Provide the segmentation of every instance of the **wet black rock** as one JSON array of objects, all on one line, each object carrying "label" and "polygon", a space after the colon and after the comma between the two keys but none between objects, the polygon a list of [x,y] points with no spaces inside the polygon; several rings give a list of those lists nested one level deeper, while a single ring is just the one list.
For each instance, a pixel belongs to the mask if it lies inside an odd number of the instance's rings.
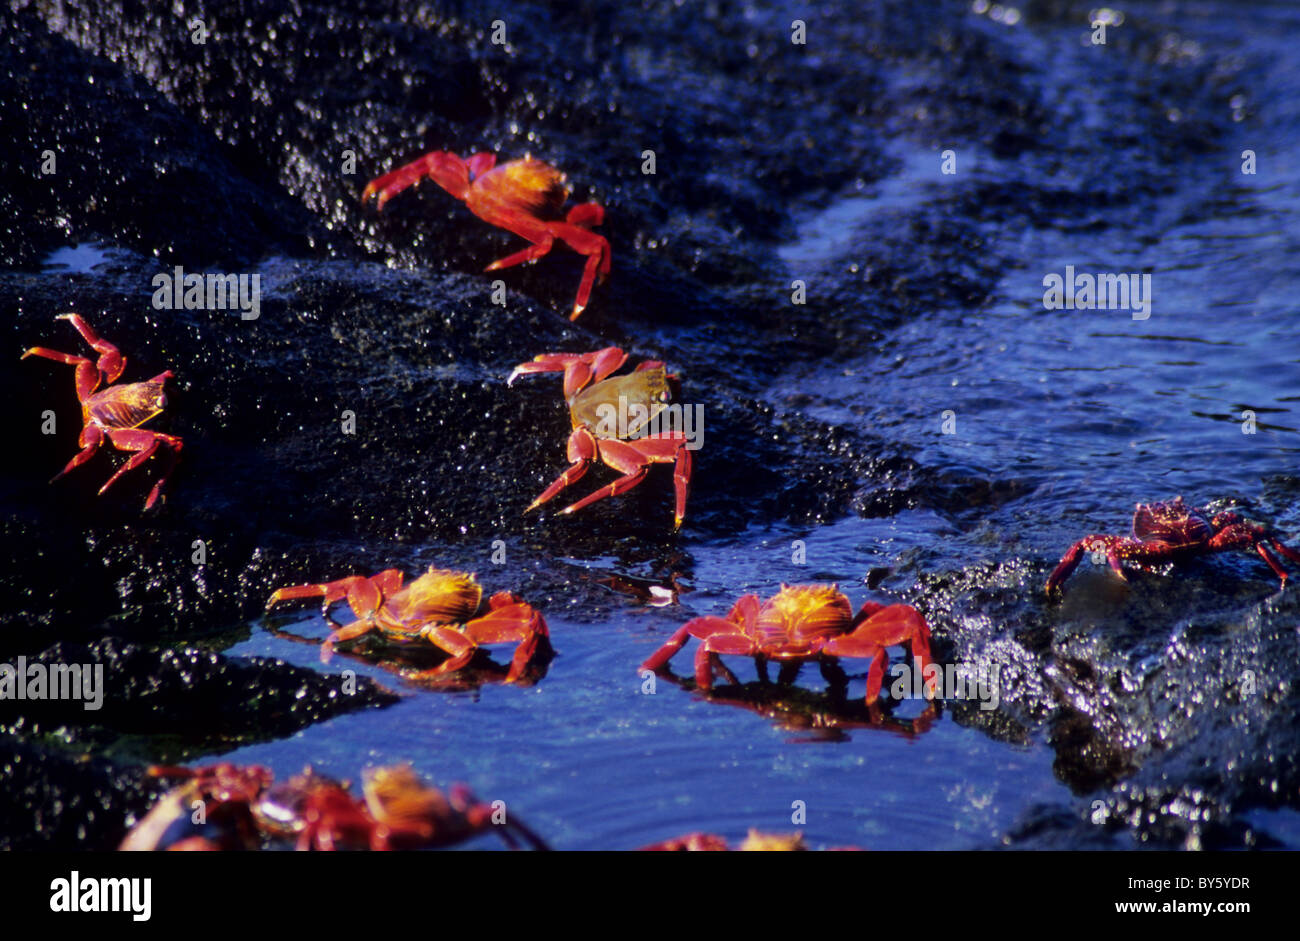
[{"label": "wet black rock", "polygon": [[[0,11],[0,302],[9,459],[0,475],[0,654],[106,664],[111,698],[92,720],[67,703],[44,712],[5,702],[0,846],[110,846],[148,801],[139,773],[65,751],[87,746],[182,754],[292,731],[343,709],[389,701],[367,685],[363,703],[336,696],[336,679],[268,662],[227,660],[194,645],[222,646],[281,584],[434,563],[481,569],[496,538],[528,562],[510,585],[531,599],[601,611],[610,593],[569,559],[616,554],[628,567],[691,577],[693,548],[759,527],[929,511],[984,553],[959,569],[936,546],[912,550],[874,578],[922,608],[947,656],[1003,669],[998,718],[956,708],[951,714],[1001,740],[1048,739],[1079,805],[1036,809],[1008,836],[1010,845],[1262,845],[1240,816],[1252,807],[1297,807],[1294,601],[1266,601],[1253,575],[1199,592],[1195,580],[1138,579],[1128,598],[1081,590],[1058,609],[1040,599],[1049,546],[1029,504],[1051,481],[970,464],[934,468],[918,448],[850,413],[830,421],[797,380],[877,349],[891,328],[915,322],[940,331],[978,312],[1017,258],[1022,232],[1143,234],[1161,196],[1197,172],[1185,159],[1221,145],[1239,77],[1224,56],[1191,55],[1184,41],[1134,15],[1088,83],[1109,118],[1102,126],[1038,35],[1015,47],[964,3],[886,3],[810,19],[810,45],[793,46],[787,10],[730,2],[652,6],[512,3],[504,47],[489,41],[491,15],[466,5],[117,3],[14,3]],[[554,376],[503,384],[512,366],[544,351],[588,351],[614,343],[680,372],[685,400],[706,405],[707,426],[684,531],[674,536],[665,474],[572,519],[522,510],[562,470],[567,417]],[[430,149],[541,155],[568,173],[574,199],[604,203],[615,271],[577,323],[566,321],[582,262],[567,250],[502,273],[508,303],[494,304],[483,266],[517,244],[431,185],[402,194],[380,214],[357,198],[366,179]],[[167,411],[149,425],[183,437],[186,451],[159,508],[140,512],[155,464],[95,496],[123,455],[109,450],[63,480],[47,482],[75,453],[79,411],[68,366],[18,356],[32,344],[83,353],[80,338],[54,316],[74,309],[128,356],[127,382],[174,370]],[[961,175],[937,197],[874,213],[855,229],[852,249],[789,264],[781,254],[817,209],[879,187],[917,150],[929,161],[947,147],[1000,168],[993,176]],[[153,277],[174,267],[260,275],[261,312],[154,309]],[[1025,21],[1050,30],[1081,21],[1077,3],[1027,3]],[[102,259],[68,271],[47,263],[51,250],[92,242]],[[1300,500],[1295,478],[1272,480],[1265,495],[1275,509]],[[791,304],[792,279],[808,281],[810,304]],[[769,389],[778,376],[797,392],[777,405]],[[41,433],[46,409],[57,416],[56,434]]]},{"label": "wet black rock", "polygon": [[[313,723],[353,710],[384,707],[400,699],[366,677],[324,674],[263,657],[228,658],[214,652],[187,647],[162,648],[126,643],[111,637],[90,645],[61,641],[38,655],[8,662],[17,672],[16,681],[27,687],[27,674],[41,677],[41,699],[0,698],[0,729],[37,736],[54,736],[78,750],[111,748],[115,754],[135,754],[145,760],[166,763],[184,762],[207,751],[283,737]],[[64,693],[56,699],[56,687]]]},{"label": "wet black rock", "polygon": [[[1126,832],[1137,844],[1194,848],[1261,847],[1276,842],[1244,816],[1252,810],[1293,807],[1300,790],[1300,768],[1293,745],[1298,702],[1294,681],[1298,639],[1294,627],[1300,601],[1291,591],[1279,593],[1262,563],[1222,555],[1155,574],[1132,573],[1127,587],[1088,572],[1075,573],[1062,604],[1049,603],[1041,591],[1048,569],[1013,563],[971,567],[955,576],[923,575],[913,601],[952,649],[952,659],[979,668],[999,667],[999,713],[1016,717],[1030,733],[1044,736],[1056,753],[1055,772],[1078,796],[1076,839],[1086,844],[1098,828]],[[1211,578],[1205,567],[1242,568],[1241,579]],[[1070,844],[1067,837],[1052,843],[1022,834],[1025,848]],[[1005,636],[1008,623],[1018,626],[1015,639]],[[1025,597],[1040,597],[1024,614]]]},{"label": "wet black rock", "polygon": [[131,827],[167,789],[164,783],[145,777],[142,768],[118,765],[103,758],[71,753],[8,734],[0,734],[0,850],[66,850],[81,849],[112,850]]}]

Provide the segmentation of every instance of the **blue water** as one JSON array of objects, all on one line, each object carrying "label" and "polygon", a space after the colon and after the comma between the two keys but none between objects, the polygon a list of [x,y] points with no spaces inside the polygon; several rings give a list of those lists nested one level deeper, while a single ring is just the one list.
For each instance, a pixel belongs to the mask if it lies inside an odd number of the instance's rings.
[{"label": "blue water", "polygon": [[[804,530],[760,523],[731,541],[704,541],[684,529],[679,546],[692,560],[691,592],[674,605],[653,609],[616,594],[601,611],[577,611],[556,599],[546,610],[558,656],[539,686],[446,692],[413,689],[374,665],[341,657],[323,668],[314,647],[271,634],[262,620],[228,653],[269,655],[321,670],[354,669],[404,693],[400,706],[325,721],[286,740],[243,748],[225,757],[290,773],[305,763],[355,781],[362,766],[409,760],[439,785],[466,780],[486,799],[500,799],[559,848],[628,848],[698,829],[740,838],[751,827],[787,832],[802,801],[812,845],[858,844],[878,849],[988,847],[1038,805],[1085,814],[1086,801],[1058,777],[1042,730],[1028,727],[1019,745],[999,740],[944,713],[928,732],[910,737],[879,728],[847,728],[834,735],[787,728],[749,710],[705,699],[665,682],[646,695],[634,667],[693,613],[722,613],[744,591],[772,594],[782,581],[838,581],[855,603],[869,596],[862,577],[874,567],[891,568],[887,591],[906,600],[924,574],[1021,561],[1039,568],[1017,577],[1025,606],[1038,606],[1042,574],[1072,540],[1090,531],[1123,532],[1134,502],[1185,494],[1191,502],[1230,497],[1259,500],[1270,478],[1295,472],[1300,451],[1300,356],[1294,307],[1300,284],[1294,260],[1300,240],[1300,97],[1295,67],[1288,64],[1259,95],[1270,111],[1218,150],[1188,164],[1174,192],[1133,220],[1130,233],[1060,217],[1055,224],[983,226],[1002,271],[988,300],[976,306],[952,305],[889,327],[879,345],[830,369],[818,362],[790,365],[766,391],[766,401],[841,426],[866,429],[929,468],[1019,484],[1022,492],[1003,502],[944,512],[923,506],[882,519],[849,517]],[[940,213],[957,188],[1033,172],[978,151],[965,151],[957,178],[937,177],[938,148],[895,142],[896,175],[799,212],[798,234],[777,252],[792,279],[868,264],[866,247],[908,215]],[[1150,319],[1134,320],[1128,311],[1044,311],[1042,278],[1071,264],[1079,271],[1149,272],[1154,284]],[[1277,21],[1270,33],[1251,32],[1254,54],[1288,63],[1300,23],[1292,9],[1255,8]],[[934,623],[939,637],[979,629],[1006,643],[1017,624]],[[317,613],[304,611],[275,625],[319,640],[326,630]],[[1294,813],[1259,811],[1257,823],[1295,844]],[[1064,88],[1079,79],[1086,50],[1062,57],[1056,79]],[[1251,146],[1261,151],[1258,174],[1242,175],[1238,154]],[[1277,524],[1300,533],[1300,511],[1283,505]],[[1044,51],[1043,34],[1022,38],[1026,57]],[[806,543],[807,564],[791,563],[793,540]],[[824,684],[810,667],[800,681],[810,691]],[[615,554],[597,562],[605,569],[632,565]],[[1269,577],[1247,563],[1237,563],[1245,578]],[[1256,433],[1243,434],[1246,409],[1256,416]],[[956,434],[942,434],[944,412],[954,415]],[[897,715],[913,718],[921,707],[911,701]],[[742,679],[753,679],[752,667],[733,662]],[[675,663],[689,674],[690,648]],[[542,565],[585,564],[560,558]]]},{"label": "blue water", "polygon": [[[1045,809],[1083,820],[1106,786],[1069,777],[1033,690],[1010,691],[992,717],[949,702],[927,731],[914,726],[923,704],[905,701],[883,727],[804,728],[658,680],[650,693],[635,668],[691,616],[724,613],[742,593],[774,594],[782,583],[837,582],[855,605],[866,599],[907,601],[927,610],[939,646],[958,659],[1026,664],[1031,686],[1075,655],[1155,686],[1175,672],[1208,598],[1227,654],[1251,654],[1249,636],[1286,634],[1296,606],[1255,558],[1215,559],[1187,573],[1118,584],[1084,561],[1065,607],[1048,607],[1041,594],[1044,575],[1074,540],[1090,532],[1126,532],[1134,503],[1184,495],[1192,504],[1231,499],[1262,506],[1281,531],[1300,538],[1300,510],[1293,502],[1300,444],[1300,357],[1294,299],[1300,296],[1300,74],[1293,62],[1300,10],[1252,3],[1248,18],[1228,4],[1183,4],[1161,53],[1181,60],[1239,49],[1250,71],[1219,76],[1246,89],[1228,103],[1226,138],[1151,175],[1129,192],[1125,188],[1150,166],[1116,151],[1103,134],[1144,131],[1111,126],[1141,112],[1099,97],[1091,83],[1097,50],[1081,44],[1079,24],[1037,23],[976,2],[969,13],[1028,64],[1048,106],[1072,110],[1077,122],[1056,139],[1007,158],[984,146],[957,146],[958,173],[939,173],[945,143],[890,127],[873,127],[893,172],[793,207],[794,235],[774,247],[772,283],[806,280],[812,304],[832,326],[859,320],[880,334],[823,358],[784,358],[759,395],[770,409],[849,431],[890,455],[905,454],[933,481],[971,483],[953,496],[922,495],[888,515],[850,512],[806,526],[760,518],[735,536],[708,536],[686,525],[672,546],[615,544],[594,558],[539,525],[499,568],[475,545],[403,545],[386,562],[413,574],[429,563],[476,569],[491,590],[609,575],[681,572],[686,589],[673,604],[651,606],[616,592],[525,595],[546,613],[557,655],[539,684],[452,691],[415,687],[369,660],[341,652],[322,665],[317,645],[329,629],[311,604],[227,627],[247,634],[227,655],[273,657],[333,675],[351,669],[403,694],[398,706],[335,717],[291,736],[207,758],[268,765],[282,778],[306,766],[355,783],[364,767],[409,761],[439,787],[465,781],[485,800],[499,800],[558,849],[627,849],[700,829],[740,840],[750,828],[803,831],[810,845],[903,849],[979,849],[1015,842],[1007,835]],[[1154,290],[1149,320],[1124,310],[1045,310],[1043,277],[1072,267],[1081,272],[1149,273]],[[1139,759],[1152,740],[1184,746],[1200,727],[1159,713],[1170,702],[1155,692],[1099,714]],[[927,307],[907,306],[905,287],[869,283],[868,274],[892,264],[933,283],[970,279],[981,287],[974,301],[941,294]],[[973,211],[996,186],[1096,196],[1059,212]],[[956,219],[950,238],[978,240],[979,258],[919,239],[902,261],[883,247],[907,231],[929,232]],[[53,253],[44,266],[57,274],[89,274],[111,257],[111,246],[85,244]],[[1246,807],[1241,818],[1291,848],[1300,846],[1295,810]],[[267,295],[290,296],[295,260],[278,256],[261,265]],[[1045,625],[1055,647],[1031,653],[1020,631]],[[804,668],[798,687],[811,695],[826,687],[816,668]],[[1170,92],[1134,81],[1134,98],[1161,100]],[[694,642],[673,661],[678,675],[689,675]],[[1159,21],[1157,5],[1136,3],[1134,17]],[[1241,173],[1242,151],[1257,152],[1258,173]],[[742,682],[755,679],[750,663],[728,658]],[[861,669],[851,668],[850,698],[863,696]],[[438,483],[423,483],[413,499],[436,500]],[[707,499],[711,481],[697,477],[694,500]],[[1293,683],[1294,662],[1267,665]],[[917,79],[900,67],[893,94]],[[1177,594],[1171,584],[1199,585],[1201,594]],[[1186,120],[1172,102],[1159,120]],[[979,272],[945,270],[957,257]],[[376,337],[398,349],[405,337]]]},{"label": "blue water", "polygon": [[[584,624],[557,616],[548,619],[560,654],[539,686],[527,690],[488,685],[473,693],[410,693],[397,707],[338,718],[307,729],[288,740],[244,748],[227,757],[266,764],[285,774],[305,764],[355,781],[362,765],[409,761],[439,785],[467,780],[483,799],[500,800],[558,847],[577,849],[631,848],[701,828],[741,838],[751,826],[782,833],[801,828],[813,845],[955,848],[987,846],[1012,824],[1021,803],[1066,796],[1051,772],[1051,751],[1039,745],[1007,746],[945,720],[914,740],[878,729],[853,729],[835,741],[812,741],[806,733],[783,730],[747,710],[706,702],[663,681],[648,695],[628,661],[650,654],[663,635],[647,633],[644,612],[631,611],[607,625]],[[262,633],[229,652],[274,655],[302,665],[319,667],[315,650]],[[345,666],[401,690],[389,673],[351,661]],[[804,801],[806,825],[796,827],[792,821],[796,801]],[[804,683],[821,683],[810,667]],[[314,619],[305,617],[299,629],[310,630]],[[470,846],[491,846],[488,836]],[[910,703],[899,714],[921,711]]]}]

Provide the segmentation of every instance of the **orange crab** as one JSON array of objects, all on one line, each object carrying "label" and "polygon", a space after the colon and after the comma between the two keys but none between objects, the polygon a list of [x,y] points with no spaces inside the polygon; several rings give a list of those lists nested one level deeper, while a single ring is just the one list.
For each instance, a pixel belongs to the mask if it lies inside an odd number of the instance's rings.
[{"label": "orange crab", "polygon": [[[825,672],[832,667],[827,658],[852,657],[872,660],[868,672],[865,702],[871,706],[879,697],[890,646],[901,645],[909,649],[910,659],[924,674],[931,673],[930,632],[924,619],[913,607],[865,602],[855,617],[849,599],[834,585],[819,584],[783,587],[779,593],[765,602],[752,593],[739,599],[725,618],[710,616],[696,618],[686,623],[639,668],[656,672],[665,666],[692,635],[700,640],[695,659],[696,686],[705,691],[711,690],[715,671],[736,682],[719,659],[720,654],[753,656],[760,665],[761,675],[765,675],[765,660],[783,662],[782,680],[792,681],[801,663],[817,659]],[[925,683],[926,696],[931,699],[936,693],[936,677],[928,676]]]},{"label": "orange crab", "polygon": [[[252,808],[272,780],[272,772],[261,766],[240,767],[227,762],[195,769],[177,766],[151,766],[146,773],[151,778],[181,778],[186,782],[165,794],[124,838],[119,847],[123,851],[149,851],[161,849],[188,851],[250,850],[259,847],[259,826]],[[202,814],[194,813],[201,807]]]},{"label": "orange crab", "polygon": [[532,831],[516,818],[504,816],[504,805],[493,805],[479,800],[465,785],[453,785],[449,796],[424,784],[408,764],[371,770],[364,775],[363,786],[366,806],[376,826],[372,843],[379,849],[433,848],[458,843],[484,832],[495,831],[511,850],[521,848],[516,836],[536,850],[547,850],[548,846]]},{"label": "orange crab", "polygon": [[454,154],[436,150],[367,183],[361,198],[377,196],[379,209],[396,194],[427,177],[464,203],[475,215],[528,240],[532,245],[487,266],[487,272],[537,260],[548,253],[557,239],[588,258],[570,319],[574,320],[584,311],[597,278],[603,281],[611,269],[611,255],[608,240],[590,230],[604,222],[604,208],[594,201],[577,205],[562,216],[562,208],[569,195],[563,173],[546,163],[528,156],[496,166],[495,154],[480,152],[465,160]]},{"label": "orange crab", "polygon": [[674,464],[675,506],[674,529],[680,528],[684,519],[692,467],[691,442],[682,431],[644,433],[668,406],[677,376],[668,374],[662,361],[644,361],[629,375],[607,378],[624,364],[628,355],[616,346],[585,354],[548,353],[515,367],[507,381],[510,386],[519,375],[563,371],[564,395],[569,407],[572,429],[566,448],[571,466],[524,511],[538,507],[581,478],[596,458],[623,475],[613,483],[565,508],[561,513],[570,514],[602,498],[623,494],[641,482],[653,463]]},{"label": "orange crab", "polygon": [[[705,852],[730,851],[731,847],[726,838],[720,835],[701,832],[696,832],[641,847],[639,851],[662,852]],[[740,851],[807,851],[808,847],[801,832],[787,833],[768,833],[751,827],[745,840],[736,848]],[[839,846],[831,848],[836,851],[861,851],[861,846]]]},{"label": "orange crab", "polygon": [[[253,850],[268,842],[295,840],[297,850],[379,850],[436,848],[458,843],[484,832],[495,831],[511,849],[520,849],[521,841],[543,851],[549,847],[518,819],[497,819],[504,807],[479,801],[462,785],[453,786],[450,798],[424,783],[409,765],[376,768],[364,774],[363,799],[355,798],[346,785],[308,769],[277,786],[266,768],[222,764],[198,768],[152,766],[148,776],[183,778],[186,782],[165,795],[121,842],[120,850]],[[202,801],[203,816],[195,817],[195,801]]]},{"label": "orange crab", "polygon": [[126,473],[144,464],[162,447],[171,455],[171,464],[154,485],[146,499],[145,510],[154,505],[181,452],[182,439],[140,427],[163,411],[166,405],[164,384],[174,376],[169,369],[147,381],[113,386],[125,369],[126,359],[115,346],[99,337],[79,314],[67,313],[55,318],[69,321],[99,355],[96,361],[42,347],[30,347],[21,358],[34,355],[75,366],[74,378],[77,396],[82,408],[83,427],[79,439],[80,451],[51,482],[91,459],[106,438],[119,450],[134,453],[98,491],[101,495]]},{"label": "orange crab", "polygon": [[375,632],[400,643],[427,641],[451,656],[436,667],[413,676],[414,680],[450,673],[467,666],[480,646],[515,642],[517,646],[505,682],[518,682],[535,658],[550,653],[548,628],[542,614],[511,592],[499,592],[483,603],[482,591],[473,574],[432,568],[403,588],[403,572],[391,568],[371,577],[353,576],[326,583],[298,585],[277,589],[267,602],[267,609],[282,601],[322,596],[325,617],[331,605],[345,598],[358,620],[334,630],[321,645],[322,660],[328,661],[335,645]]}]

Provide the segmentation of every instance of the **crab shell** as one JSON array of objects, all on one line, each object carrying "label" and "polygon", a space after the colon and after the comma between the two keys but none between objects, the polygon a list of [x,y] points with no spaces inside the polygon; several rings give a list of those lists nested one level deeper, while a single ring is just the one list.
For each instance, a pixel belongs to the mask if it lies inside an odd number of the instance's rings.
[{"label": "crab shell", "polygon": [[[638,437],[665,408],[672,397],[667,371],[662,364],[622,376],[607,378],[576,392],[569,403],[572,427],[587,427],[599,438],[629,439]],[[621,415],[626,416],[626,427],[619,430],[616,419]]]},{"label": "crab shell", "polygon": [[1148,504],[1137,504],[1132,523],[1134,536],[1143,541],[1160,543],[1175,548],[1191,547],[1206,544],[1214,534],[1214,527],[1210,519],[1201,510],[1188,508],[1180,496],[1173,500],[1156,502]]},{"label": "crab shell", "polygon": [[[783,585],[782,589],[766,602],[751,594],[740,597],[725,617],[707,616],[692,619],[678,629],[639,669],[655,672],[665,667],[690,637],[696,637],[695,676],[698,689],[711,692],[715,673],[735,683],[735,678],[720,660],[722,655],[754,657],[762,675],[766,660],[775,660],[792,669],[790,680],[805,661],[821,661],[824,674],[831,659],[855,658],[869,660],[865,703],[871,707],[879,697],[890,646],[904,646],[923,674],[931,668],[929,627],[920,613],[908,605],[865,602],[856,617],[848,598],[834,584]],[[927,699],[937,695],[937,677],[927,676],[924,687]]]},{"label": "crab shell", "polygon": [[472,620],[482,604],[482,589],[473,574],[442,569],[431,568],[385,601],[381,609],[386,616],[377,620],[382,633],[394,639],[412,641],[420,638],[429,625],[443,626],[464,624]]},{"label": "crab shell", "polygon": [[843,633],[849,629],[854,619],[854,613],[849,599],[832,584],[783,585],[780,592],[761,605],[756,622],[758,636],[768,644],[780,645],[784,640],[797,643],[829,638]]}]

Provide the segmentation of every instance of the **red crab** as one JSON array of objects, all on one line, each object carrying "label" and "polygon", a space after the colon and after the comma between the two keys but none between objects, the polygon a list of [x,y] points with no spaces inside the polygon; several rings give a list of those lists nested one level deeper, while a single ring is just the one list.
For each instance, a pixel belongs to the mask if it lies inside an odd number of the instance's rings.
[{"label": "red crab", "polygon": [[[252,808],[272,780],[272,772],[261,766],[244,767],[223,763],[195,769],[172,766],[151,766],[146,773],[151,777],[185,779],[185,783],[168,792],[130,831],[119,846],[121,851],[184,850],[246,850],[259,848],[258,823]],[[201,804],[202,815],[195,819]]]},{"label": "red crab", "polygon": [[[711,852],[732,850],[728,840],[723,836],[701,832],[695,832],[641,847],[639,851],[664,852]],[[738,848],[744,851],[806,851],[807,847],[801,833],[781,834],[768,834],[751,828],[745,841]]]},{"label": "red crab", "polygon": [[495,831],[511,850],[520,848],[517,836],[537,850],[547,850],[549,846],[514,816],[506,817],[504,805],[495,805],[479,801],[465,785],[454,785],[449,796],[424,784],[410,766],[402,765],[371,770],[364,777],[365,802],[371,816],[376,821],[375,848],[392,849],[433,848],[458,843],[484,832]]},{"label": "red crab", "polygon": [[[700,832],[695,832],[642,847],[640,851],[696,852],[727,851],[732,849],[726,838],[719,835]],[[745,840],[736,848],[740,851],[808,851],[801,832],[787,833],[767,833],[751,828]],[[861,846],[840,846],[831,848],[837,851],[861,851]]]},{"label": "red crab", "polygon": [[1284,545],[1272,528],[1247,521],[1234,512],[1226,511],[1210,516],[1207,510],[1187,507],[1180,496],[1173,500],[1137,505],[1133,517],[1133,538],[1095,534],[1077,541],[1067,552],[1047,580],[1046,589],[1049,595],[1057,591],[1074,571],[1085,553],[1104,555],[1109,566],[1121,579],[1125,579],[1122,562],[1158,563],[1235,549],[1255,550],[1278,576],[1284,588],[1289,575],[1269,549],[1269,545],[1292,562],[1300,562],[1300,553]]},{"label": "red crab", "polygon": [[554,353],[538,355],[533,361],[516,366],[507,381],[510,386],[519,375],[563,371],[563,386],[573,429],[567,443],[567,456],[572,465],[525,510],[533,510],[582,477],[597,458],[623,476],[612,483],[562,510],[567,515],[603,498],[624,493],[643,481],[652,463],[673,463],[676,502],[674,528],[680,528],[684,518],[692,465],[690,440],[679,430],[644,434],[645,428],[659,421],[672,396],[670,389],[676,380],[659,361],[644,361],[629,375],[607,378],[624,364],[628,355],[616,346],[585,354]]},{"label": "red crab", "polygon": [[164,383],[174,375],[167,370],[147,381],[113,386],[125,369],[126,359],[115,346],[100,338],[78,314],[68,312],[55,319],[67,319],[99,355],[97,361],[41,347],[31,347],[21,358],[34,355],[75,366],[76,393],[82,407],[83,427],[79,439],[81,450],[51,482],[91,459],[106,438],[119,450],[134,453],[98,491],[101,495],[127,472],[144,464],[161,447],[170,452],[171,464],[154,485],[146,500],[145,509],[149,509],[156,501],[181,452],[183,442],[177,437],[144,429],[140,427],[163,411],[166,405]]},{"label": "red crab", "polygon": [[[663,646],[641,665],[640,669],[656,671],[664,667],[692,635],[700,640],[695,659],[695,679],[699,689],[710,691],[715,671],[732,678],[719,659],[720,654],[752,656],[761,664],[767,659],[776,660],[796,671],[803,662],[817,659],[827,671],[827,658],[853,657],[872,660],[868,672],[865,702],[870,706],[878,699],[888,658],[887,648],[898,644],[909,648],[910,658],[925,676],[931,663],[929,628],[919,612],[909,606],[865,602],[855,617],[849,599],[834,585],[783,586],[779,593],[764,603],[753,593],[739,599],[725,618],[710,616],[695,618],[679,629]],[[936,694],[936,677],[928,676],[925,683],[927,699]],[[782,679],[793,680],[792,671],[783,669]]]},{"label": "red crab", "polygon": [[392,568],[371,577],[353,576],[326,583],[299,585],[277,589],[267,602],[267,609],[281,601],[322,596],[326,616],[331,605],[345,598],[358,619],[332,632],[321,646],[322,660],[328,660],[335,644],[350,641],[375,631],[396,642],[427,641],[450,655],[442,664],[414,676],[418,679],[454,672],[469,664],[479,646],[513,642],[517,645],[505,683],[519,681],[535,657],[550,652],[548,628],[542,614],[512,593],[500,591],[483,604],[481,588],[472,574],[432,568],[403,588],[403,572]]},{"label": "red crab", "polygon": [[[493,829],[512,850],[521,847],[518,837],[538,850],[549,847],[518,819],[496,819],[505,808],[480,802],[461,784],[453,788],[450,798],[423,783],[408,765],[379,768],[365,773],[362,799],[353,796],[347,786],[307,768],[281,785],[272,786],[272,774],[264,768],[221,764],[192,770],[184,767],[151,767],[149,776],[186,778],[186,782],[169,793],[134,827],[118,848],[125,850],[247,850],[260,848],[264,838],[272,841],[294,839],[298,850],[377,850],[438,848],[460,842]],[[195,800],[203,803],[202,823],[194,823]]]},{"label": "red crab", "polygon": [[602,282],[611,269],[611,255],[608,240],[590,230],[604,221],[604,208],[594,201],[577,205],[562,216],[562,208],[569,195],[561,171],[529,156],[497,166],[495,154],[478,152],[466,160],[448,152],[433,152],[369,182],[362,194],[363,200],[377,194],[379,208],[402,190],[428,177],[457,199],[462,200],[475,215],[528,240],[532,245],[487,266],[486,272],[537,260],[549,252],[556,238],[588,258],[570,320],[575,319],[584,311],[597,276]]},{"label": "red crab", "polygon": [[273,837],[296,838],[296,849],[326,851],[338,849],[382,849],[388,847],[376,845],[376,824],[368,813],[364,804],[353,796],[343,784],[307,768],[284,783],[267,789],[253,806],[257,821],[264,832]]}]

